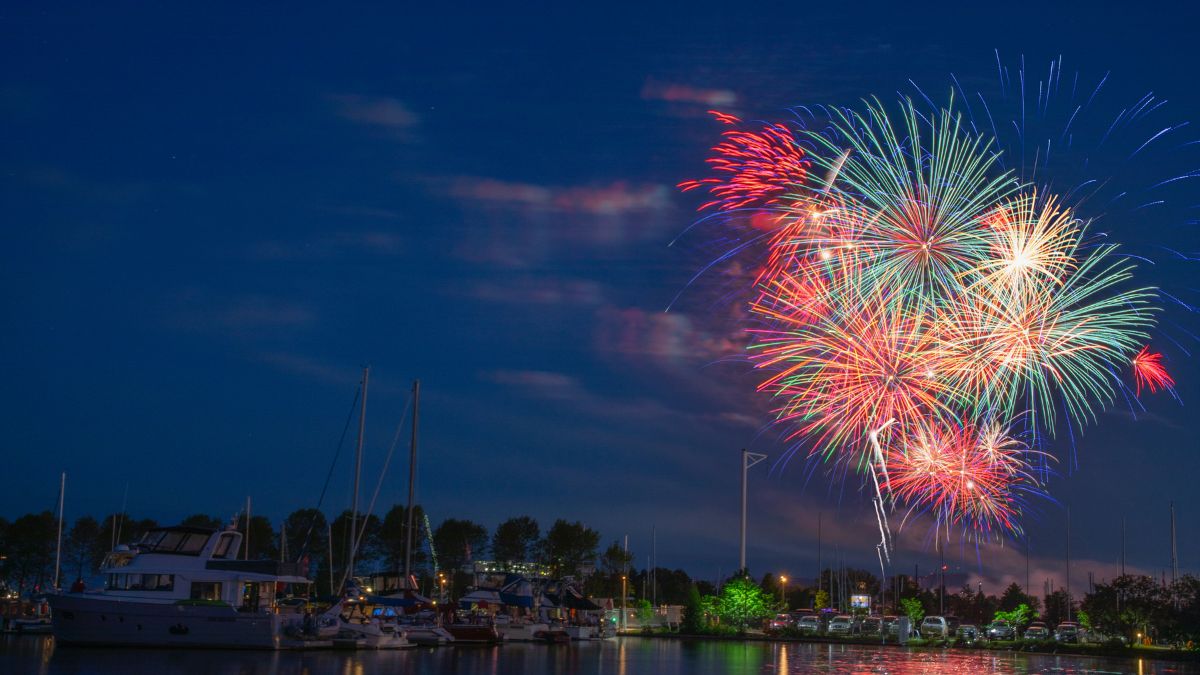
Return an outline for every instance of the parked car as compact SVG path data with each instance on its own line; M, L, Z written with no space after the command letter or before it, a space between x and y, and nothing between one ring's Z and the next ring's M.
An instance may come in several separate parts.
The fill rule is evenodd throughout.
M862 620L859 629L860 634L876 636L880 636L883 631L883 618L878 616L868 616Z
M838 615L831 620L828 626L828 633L832 635L850 635L854 633L856 626L853 617L846 615Z
M921 623L919 630L921 636L926 638L933 637L948 637L952 635L957 627L957 622L952 620L952 617L934 616L927 616Z
M805 609L800 610L794 610L790 612L790 616L792 617L793 623L798 622L802 618L808 616L815 616L815 613L811 610Z
M882 617L882 629L886 635L895 637L897 635L899 630L898 617L889 615Z
M1007 620L997 620L988 625L986 635L989 640L1012 640L1016 639L1016 630Z
M1054 638L1057 642L1064 643L1075 643L1080 641L1081 633L1079 625L1073 622L1062 622L1055 630Z
M967 624L959 626L956 632L956 637L959 641L967 644L971 644L978 640L980 636L980 630L975 625Z
M799 618L796 623L796 627L800 633L808 635L815 635L821 633L821 625L820 618L815 615L807 615Z
M1024 633L1024 639L1031 640L1048 640L1051 636L1048 627L1042 622L1032 622Z
M770 620L767 626L767 632L778 632L791 627L794 625L794 618L789 614L784 613L782 614L778 614Z

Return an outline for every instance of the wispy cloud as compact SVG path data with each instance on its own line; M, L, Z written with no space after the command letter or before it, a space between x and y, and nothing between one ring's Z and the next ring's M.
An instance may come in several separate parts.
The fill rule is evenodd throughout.
M420 117L400 100L393 98L344 94L331 97L337 105L339 114L347 120L382 131L397 140L410 141L415 138L415 132L420 123Z
M651 312L639 308L607 306L600 310L594 346L601 352L611 352L640 359L704 362L732 356L740 356L744 350L746 342L745 334L735 328L725 332L705 328L687 315L677 312Z
M651 100L675 103L688 103L708 107L728 108L737 104L739 99L738 95L733 90L696 87L684 84L665 82L651 78L646 80L641 91L641 97L645 100Z
M461 258L511 268L527 268L544 261L583 252L594 255L639 243L664 239L666 228L674 226L672 188L657 184L631 184L619 181L607 184L562 186L515 182L481 177L461 176L429 182L433 191L456 202L470 224L456 251Z
M477 177L458 177L447 182L443 188L445 194L475 206L505 206L533 211L618 216L636 212L661 210L670 207L670 189L662 185L632 185L619 181L607 185L585 186L548 186Z
M259 354L258 360L286 373L323 383L344 386L352 385L358 381L359 373L356 369L329 364L304 355L277 351Z
M466 295L476 300L492 304L545 305L559 305L579 307L591 307L600 304L604 301L605 292L603 286L595 281L549 277L531 277L512 278L498 277L489 281L475 283L466 291Z

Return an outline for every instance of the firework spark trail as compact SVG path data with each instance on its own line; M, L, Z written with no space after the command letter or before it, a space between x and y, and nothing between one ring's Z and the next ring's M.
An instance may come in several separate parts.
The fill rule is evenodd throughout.
M892 419L886 422L883 426L870 432L869 437L874 453L870 474L874 485L875 493L873 503L880 532L880 542L877 546L877 553L880 559L881 575L886 576L886 563L890 563L890 554L892 546L884 499L880 486L878 473L882 472L890 493L891 487L886 468L886 462L878 438L879 434L896 422Z
M1136 384L1136 393L1140 397L1143 387L1154 393L1161 389L1172 389L1175 383L1173 379L1167 372L1161 362L1162 354L1149 351L1149 346L1144 346L1132 360Z
M1021 534L1020 517L1033 498L1045 496L1044 476L1050 456L1018 440L1007 430L1020 420L1031 439L1054 433L1061 414L1073 436L1073 424L1093 419L1122 386L1113 375L1132 364L1138 393L1174 387L1158 355L1142 347L1156 323L1156 290L1133 285L1134 262L1111 244L1098 244L1071 204L1094 194L1107 182L1079 182L1071 193L1087 188L1087 195L1062 197L1020 178L1049 166L1052 144L1037 144L1032 167L1003 165L997 143L954 110L954 91L949 105L926 115L909 99L901 100L896 118L875 98L861 108L803 108L816 122L818 109L827 122L793 130L778 124L747 130L737 118L719 114L719 121L734 126L714 148L713 177L680 183L685 191L705 187L714 198L700 207L723 213L749 210L769 214L765 256L754 279L750 355L764 375L758 387L776 399L775 421L789 429L788 440L841 471L869 475L880 536L880 567L890 560L889 505L932 514L936 527L957 527L977 541ZM1055 63L1047 83L1037 83L1036 113L1045 114L1061 79L1061 63ZM1119 115L1113 126L1125 125L1157 108L1151 96ZM1026 137L1024 69L1019 73L1021 120L1016 126L1023 157ZM1084 106L1073 103L1060 139L1070 146L1072 124ZM1128 155L1134 157L1178 125L1157 132ZM986 98L980 97L993 133L998 128Z

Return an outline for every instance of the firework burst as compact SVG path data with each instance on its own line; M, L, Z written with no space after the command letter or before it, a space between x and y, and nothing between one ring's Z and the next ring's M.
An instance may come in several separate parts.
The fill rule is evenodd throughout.
M1020 179L1026 173L1007 168L996 142L949 106L926 114L905 98L895 118L875 99L859 110L831 109L822 124L794 129L778 125L747 131L735 117L719 118L738 127L725 133L710 164L718 175L680 184L685 191L705 187L715 198L700 207L725 212L748 208L771 215L766 251L755 280L751 356L763 376L758 388L774 397L776 418L797 448L875 479L883 561L889 541L883 504L932 515L936 523L980 539L1021 534L1021 513L1045 488L1033 467L1053 459L1007 431L1019 424L1030 439L1054 432L1064 414L1072 425L1092 421L1122 386L1118 374L1131 362L1138 393L1174 387L1158 355L1142 347L1155 325L1157 291L1133 284L1135 266L1110 243L1101 244L1063 197Z

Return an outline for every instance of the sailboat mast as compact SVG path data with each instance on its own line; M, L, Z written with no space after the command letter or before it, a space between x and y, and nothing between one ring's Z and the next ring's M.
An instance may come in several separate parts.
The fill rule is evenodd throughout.
M1070 509L1068 505L1066 508L1066 590L1067 598L1067 620L1072 621L1071 592L1070 569L1070 526L1071 522L1070 515Z
M249 560L250 544L250 529L251 507L251 497L247 495L244 516L245 525L244 546L244 555L243 559Z
M365 413L367 401L367 393L369 377L369 365L363 369L362 390L362 399L360 409L360 416L356 450L356 457L352 499L351 544L348 559L347 578L353 578L355 560L358 544L357 538L358 528L357 520L358 516L359 487L361 473L365 424Z
M1123 515L1121 526L1121 545L1120 568L1120 575L1125 577L1126 549L1126 520Z
M1178 579L1178 561L1177 552L1176 529L1176 523L1174 502L1170 501L1171 547L1172 583L1173 585Z
M55 558L54 589L60 588L60 580L61 558L64 510L65 481L66 477L65 472L61 474L58 513L57 542Z
M405 562L404 566L405 584L406 589L411 577L411 566L414 520L415 477L417 453L417 443L419 427L419 410L420 380L414 380L413 387L413 416L411 433L408 495L406 515L407 519L406 528Z

